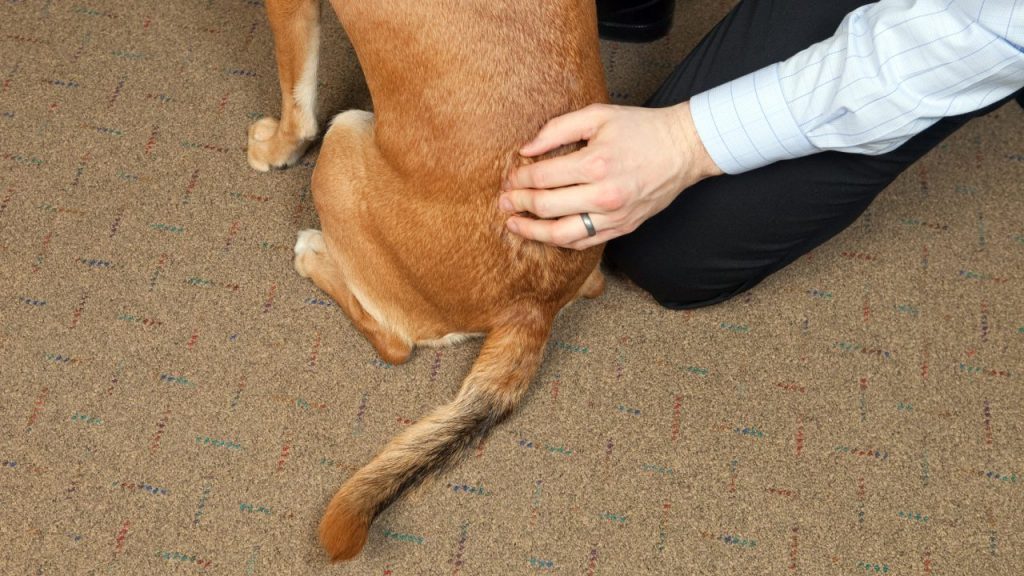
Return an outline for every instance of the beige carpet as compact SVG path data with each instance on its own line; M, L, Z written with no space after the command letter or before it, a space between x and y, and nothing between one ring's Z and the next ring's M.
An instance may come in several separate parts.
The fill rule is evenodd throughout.
M259 0L82 1L7 0L0 10L0 574L462 575L485 574L1021 574L1024 559L1024 111L1012 105L970 125L902 177L844 234L733 302L690 313L668 312L620 280L603 297L562 314L527 406L454 470L390 509L376 522L364 553L351 564L330 567L314 541L316 523L329 495L394 433L454 393L479 344L419 353L404 367L384 365L328 298L291 269L295 231L317 225L307 189L315 151L296 169L263 175L247 169L243 152L245 129L253 119L278 112L278 95L269 32ZM672 39L647 46L604 45L612 89L618 102L638 104L731 3L685 0ZM326 113L369 104L355 60L333 19L327 19L320 107Z

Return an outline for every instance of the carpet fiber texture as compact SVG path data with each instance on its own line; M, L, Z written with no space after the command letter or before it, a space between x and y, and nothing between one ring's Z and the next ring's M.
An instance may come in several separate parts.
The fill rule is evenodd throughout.
M291 248L298 230L318 226L308 190L316 149L293 169L261 175L247 168L243 151L247 124L279 109L270 32L259 0L79 1L9 0L0 8L0 574L464 575L483 574L1021 574L1024 563L1024 114L1015 104L973 122L895 182L850 229L735 301L692 312L666 311L624 280L612 279L603 298L576 304L558 318L542 370L524 407L448 474L419 488L380 517L360 558L332 567L316 544L315 529L326 502L343 480L403 427L453 395L479 349L479 342L416 353L406 366L385 365L328 297L292 271ZM648 45L603 44L613 100L637 105L732 4L684 0L671 38ZM320 115L369 106L368 94L350 46L326 6Z

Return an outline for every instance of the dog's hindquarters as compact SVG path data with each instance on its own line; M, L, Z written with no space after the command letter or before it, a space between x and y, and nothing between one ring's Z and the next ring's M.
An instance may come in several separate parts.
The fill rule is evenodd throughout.
M525 300L542 302L554 312L569 301L599 260L599 250L569 251L528 241L508 233L496 202L497 182L484 182L490 176L473 173L457 176L417 173L409 176L396 171L377 147L375 116L369 112L350 110L335 117L324 137L312 182L312 195L321 224L328 258L345 278L325 282L310 274L316 284L338 299L330 285L341 282L381 328L409 345L443 339L451 333L486 333L496 324L495 319L510 301ZM370 337L381 356L391 361L389 353ZM460 159L444 158L437 163L457 164ZM365 327L349 312L364 333Z
M508 314L509 322L494 329L485 339L480 354L455 399L420 420L391 441L376 458L350 478L334 496L320 525L320 540L334 561L349 559L359 553L366 541L369 527L375 517L403 493L429 475L442 470L493 427L509 415L521 401L541 361L550 328L550 314L542 314L535 308L527 308Z

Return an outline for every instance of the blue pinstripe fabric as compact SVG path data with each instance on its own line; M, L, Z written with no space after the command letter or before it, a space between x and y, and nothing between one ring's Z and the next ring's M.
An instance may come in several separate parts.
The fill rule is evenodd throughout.
M833 36L787 59L692 97L691 108L697 130L713 159L727 173L742 173L774 162L828 150L873 154L889 152L942 118L975 111L1024 88L1024 0L883 0L850 12Z

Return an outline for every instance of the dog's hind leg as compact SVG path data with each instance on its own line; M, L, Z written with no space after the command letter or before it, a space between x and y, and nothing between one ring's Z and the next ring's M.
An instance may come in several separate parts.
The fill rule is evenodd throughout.
M584 282L577 293L577 297L582 297L590 299L598 297L604 292L605 284L605 278L598 264Z
M369 340L383 360L392 364L403 364L409 357L412 351L412 343L404 339L399 335L383 326L368 313L348 287L343 272L329 254L321 232L317 230L304 230L299 233L294 250L295 254L294 267L301 276L310 278L318 287L327 293L334 299L364 336Z
M316 87L320 32L320 0L266 0L267 12L274 38L275 54L282 97L281 121L267 116L249 126L247 155L250 166L259 171L285 167L294 164L304 152L317 133L317 125L315 117Z

